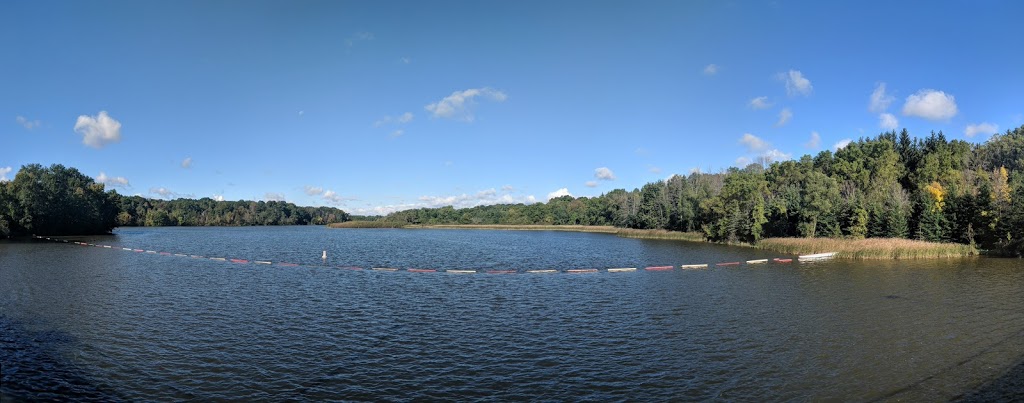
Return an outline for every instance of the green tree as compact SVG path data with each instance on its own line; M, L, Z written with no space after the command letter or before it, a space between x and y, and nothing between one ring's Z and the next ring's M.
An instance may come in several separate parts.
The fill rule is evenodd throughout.
M116 196L112 193L104 193L104 185L95 183L93 179L80 173L77 169L69 168L56 164L46 168L38 164L30 164L22 167L8 187L13 208L10 215L13 232L18 233L46 235L61 235L109 233L116 225L117 208L113 201Z
M632 227L642 229L662 229L668 222L668 211L662 185L661 183L649 183L642 188L640 195L640 203L639 208L633 223Z
M764 232L764 226L768 221L768 211L766 203L767 189L767 183L764 172L756 165L743 170L731 169L724 179L723 186L719 195L708 200L700 206L705 212L706 221L702 228L709 239L720 241L739 242L755 242L761 238Z
M801 196L802 201L800 210L802 235L806 237L815 237L820 223L824 219L833 217L835 205L839 198L839 191L835 180L820 172L815 171L809 173L804 181ZM830 234L836 231L831 229Z
M11 236L12 215L15 209L14 206L14 201L9 190L8 182L0 182L0 238L5 238Z

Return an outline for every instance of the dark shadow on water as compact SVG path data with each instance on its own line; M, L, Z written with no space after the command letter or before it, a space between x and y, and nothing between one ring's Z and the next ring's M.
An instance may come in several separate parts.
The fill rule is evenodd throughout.
M1020 361L1001 376L980 386L977 388L951 400L955 402L1019 402L1024 401L1024 361Z
M0 402L41 401L101 401L108 402L125 400L105 386L85 376L80 369L63 359L58 352L61 347L74 342L73 338L63 332L49 331L31 331L22 324L0 315Z

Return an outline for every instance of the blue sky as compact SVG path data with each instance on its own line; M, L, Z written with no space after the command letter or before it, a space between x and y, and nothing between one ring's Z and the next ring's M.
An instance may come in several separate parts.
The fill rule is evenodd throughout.
M941 130L950 138L978 142L1024 123L1024 62L1018 26L1024 3L1016 1L858 2L780 1L557 2L543 1L494 2L94 1L6 1L0 8L0 180L13 178L21 164L58 163L77 168L119 192L157 198L193 197L288 201L303 205L332 205L361 215L409 208L542 201L553 195L595 196L617 188L630 189L692 169L714 172L761 158L797 158L893 128L907 128L915 137Z

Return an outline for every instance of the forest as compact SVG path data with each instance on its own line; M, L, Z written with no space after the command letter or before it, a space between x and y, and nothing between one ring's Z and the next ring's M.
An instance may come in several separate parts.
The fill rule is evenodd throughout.
M862 138L834 152L827 150L795 160L775 162L767 166L755 164L718 173L694 173L647 184L631 191L620 189L593 198L564 196L545 203L483 206L461 209L449 207L416 209L392 213L379 220L412 224L501 224L612 225L620 227L700 232L711 241L753 243L768 237L838 237L851 238L884 237L971 244L994 253L1020 255L1024 248L1024 126L992 137L980 145L946 138L941 131L922 138L912 138L907 131L883 133L873 138Z
M116 226L253 226L276 225L325 225L331 223L348 221L349 217L347 213L339 209L330 207L301 207L289 202L273 201L217 201L209 198L164 200L144 198L139 196L122 197L117 198L119 211L116 218Z
M114 191L105 191L103 186L76 169L57 164L47 167L36 164L30 164L22 167L12 181L0 183L0 237L32 234L41 235L69 235L104 234L119 226L243 226L266 225L319 225L347 221L349 215L340 209L328 207L300 207L288 202L240 201L216 201L211 198L163 200L145 198L140 196L123 196Z
M834 152L828 150L798 159L729 169L718 173L695 173L650 183L631 191L617 189L593 198L562 196L544 203L495 205L456 209L450 206L399 211L383 217L353 217L339 209L327 207L300 207L288 202L240 201L216 201L208 198L165 200L119 195L72 168L56 165L47 168L34 163L23 167L12 181L0 183L0 235L105 233L118 226L222 226L323 224L368 219L396 224L484 224L609 225L626 228L697 232L713 242L752 243L771 237L900 238L968 244L999 254L1022 255L1024 246L1024 125L977 144L946 138L942 132L915 139L905 130L859 139Z

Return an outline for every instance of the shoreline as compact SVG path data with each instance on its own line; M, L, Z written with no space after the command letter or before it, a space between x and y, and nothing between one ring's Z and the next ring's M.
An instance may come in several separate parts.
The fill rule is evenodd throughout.
M836 252L835 258L861 260L889 260L976 257L982 254L978 249L970 245L930 242L896 238L875 238L857 239L835 238L766 238L755 244L735 243L716 243L723 245L748 247L796 256L815 253ZM565 225L501 225L479 224L405 224L371 221L360 222L350 221L345 223L329 224L328 228L342 229L349 228L449 229L466 230L556 231L614 234L619 237L639 239L670 240L692 242L709 242L700 232L685 232L620 228L609 226Z
M401 227L407 229L461 229L484 230L534 231L556 231L575 232L598 233L607 233L614 234L620 229L612 226L563 225L511 225L469 224L438 224L434 225L414 224Z
M327 228L336 229L444 229L467 230L537 231L554 231L613 234L625 238L670 240L677 240L695 242L707 242L705 237L701 234L696 232L686 232L621 228L610 226L569 225L541 225L533 224L515 225L493 224L403 224L371 221L358 224L348 224L356 221L329 224Z

